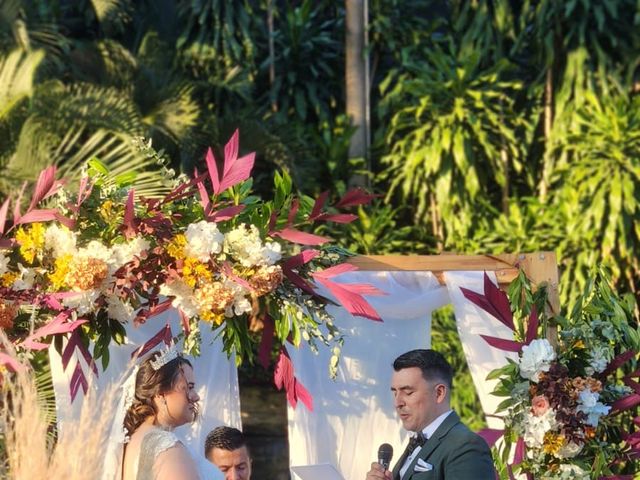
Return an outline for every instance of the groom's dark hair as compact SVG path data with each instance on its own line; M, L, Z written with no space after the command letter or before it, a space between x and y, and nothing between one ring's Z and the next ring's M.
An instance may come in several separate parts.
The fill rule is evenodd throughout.
M242 447L246 447L249 453L249 449L243 433L238 429L226 426L219 426L210 432L207 436L205 442L205 455L208 459L210 453L213 448L217 448L229 451L233 451Z
M428 381L438 380L446 385L450 391L452 387L453 371L451 366L447 361L442 354L430 349L415 349L398 356L393 363L393 367L395 371L399 371L403 369L416 367L421 370L423 378Z

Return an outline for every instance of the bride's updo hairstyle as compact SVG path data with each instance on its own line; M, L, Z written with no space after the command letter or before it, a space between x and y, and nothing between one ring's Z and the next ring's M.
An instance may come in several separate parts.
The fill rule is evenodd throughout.
M184 364L193 367L188 360L179 355L156 370L152 364L162 353L157 350L142 362L136 375L135 392L133 402L127 411L124 420L124 426L129 435L133 434L140 425L150 416L156 416L158 412L153 400L155 396L164 394L173 390L181 376Z

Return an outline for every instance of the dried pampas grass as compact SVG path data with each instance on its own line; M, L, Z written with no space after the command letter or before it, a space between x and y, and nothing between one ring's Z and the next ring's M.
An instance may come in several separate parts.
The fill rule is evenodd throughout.
M65 425L65 431L60 431L56 441L49 433L51 427L38 392L33 371L27 367L13 374L2 375L2 412L0 416L0 433L4 438L6 460L0 467L0 478L11 480L41 479L54 480L94 480L101 477L106 449L106 441L115 408L117 385L98 395L93 388L89 388L89 394L79 400L83 401L80 418L73 422ZM9 344L0 330L0 343L9 354L14 356Z

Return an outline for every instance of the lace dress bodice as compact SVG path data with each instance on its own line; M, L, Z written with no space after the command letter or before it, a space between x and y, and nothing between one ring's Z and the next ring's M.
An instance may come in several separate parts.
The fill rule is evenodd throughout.
M158 480L158 473L154 469L159 455L179 443L184 446L177 436L172 432L155 428L146 433L142 440L138 460L136 480ZM221 480L224 478L221 472L210 463L203 457L197 457L186 447L197 470L200 480Z

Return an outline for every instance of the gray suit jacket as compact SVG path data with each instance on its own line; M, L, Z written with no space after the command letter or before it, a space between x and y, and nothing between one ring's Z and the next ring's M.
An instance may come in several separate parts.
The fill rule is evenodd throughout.
M496 475L490 450L484 439L469 430L461 421L456 413L452 412L438 428L431 437L423 446L416 457L409 466L402 480L496 480ZM403 455L393 468L393 480L400 480L399 473L405 459ZM419 458L434 467L429 471L414 471Z

